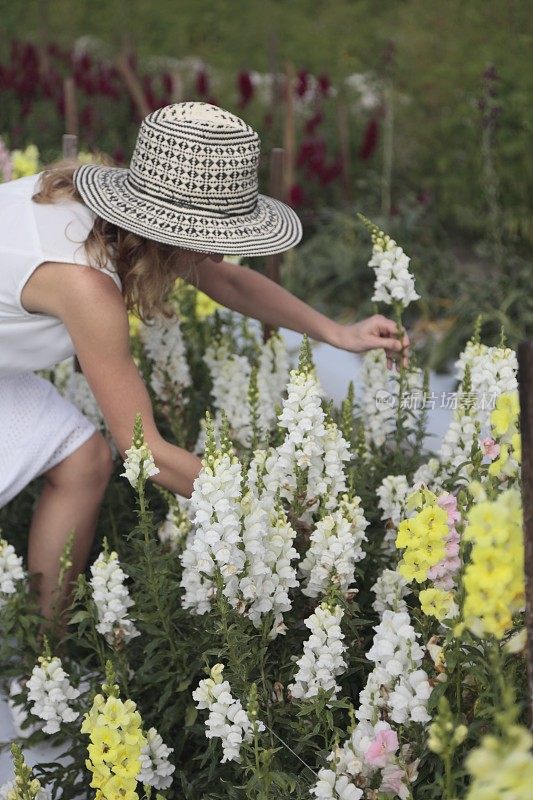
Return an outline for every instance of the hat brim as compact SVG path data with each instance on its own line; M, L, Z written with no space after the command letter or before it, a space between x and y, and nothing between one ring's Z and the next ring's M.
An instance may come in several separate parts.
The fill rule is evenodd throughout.
M256 208L251 214L222 217L218 214L181 208L176 204L154 198L134 189L128 182L129 169L88 164L79 166L74 174L74 183L85 203L92 211L111 223L151 240L199 252L249 256L263 256L282 252L295 246L302 239L302 225L300 219L290 206L271 197L259 194Z

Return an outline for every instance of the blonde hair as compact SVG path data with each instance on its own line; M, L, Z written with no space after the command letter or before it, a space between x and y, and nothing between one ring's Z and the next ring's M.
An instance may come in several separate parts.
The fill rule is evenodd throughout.
M87 255L92 265L101 268L108 266L108 261L113 264L122 282L122 292L127 310L133 312L145 322L151 321L158 314L168 318L174 315L175 311L169 300L178 274L189 281L194 270L195 252L153 241L119 227L97 215L84 244ZM63 159L47 166L41 177L38 190L31 199L37 203L52 203L64 200L72 200L83 203L83 199L76 188L73 179L74 172L81 162L71 159ZM113 163L105 157L99 157L99 163Z

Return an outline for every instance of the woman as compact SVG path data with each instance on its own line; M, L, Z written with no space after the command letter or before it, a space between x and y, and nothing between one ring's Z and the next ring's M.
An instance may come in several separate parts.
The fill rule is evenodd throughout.
M28 567L31 574L40 574L40 602L44 614L50 616L60 556L72 528L75 532L70 580L85 567L103 496L113 467L109 445L93 425L48 382L33 374L75 353L122 457L130 444L135 414L141 411L145 436L160 472L152 479L169 490L189 497L201 464L197 456L164 440L155 426L149 395L129 350L128 310L134 310L147 320L160 311L169 314L165 301L177 275L186 278L222 305L274 326L283 326L355 353L383 346L389 361L402 346L395 336L395 323L379 315L347 327L335 323L259 273L223 261L223 253L253 256L281 252L299 243L302 234L301 223L291 207L257 192L260 138L241 118L208 103L184 102L158 109L142 122L129 169L90 165L62 167L0 186L0 420L4 438L0 450L0 508L33 479L44 474L45 484L32 518L29 535ZM403 338L403 359L407 359L409 339Z

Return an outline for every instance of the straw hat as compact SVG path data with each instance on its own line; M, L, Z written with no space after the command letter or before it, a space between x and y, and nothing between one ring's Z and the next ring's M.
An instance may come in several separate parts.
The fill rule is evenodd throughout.
M258 193L258 170L260 139L257 133L240 118L219 107L204 102L182 102L163 107L150 114L142 121L129 169L83 164L74 172L74 182L86 205L104 219L149 239L199 252L257 256L282 252L296 245L302 237L302 225L296 213L285 203Z

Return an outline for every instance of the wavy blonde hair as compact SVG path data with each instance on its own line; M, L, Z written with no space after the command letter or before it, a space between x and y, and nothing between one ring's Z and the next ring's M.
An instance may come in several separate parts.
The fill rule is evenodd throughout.
M190 281L193 274L197 280L194 259L198 254L188 250L153 241L119 227L97 215L84 244L87 255L92 265L102 269L112 262L122 282L122 292L127 310L132 312L145 322L151 321L157 314L169 318L176 312L169 299L178 275ZM73 174L81 162L71 159L64 159L50 164L44 170L37 191L31 199L37 203L52 203L64 200L72 200L83 203L83 199L75 187ZM107 165L113 165L109 158L100 155L98 161Z

